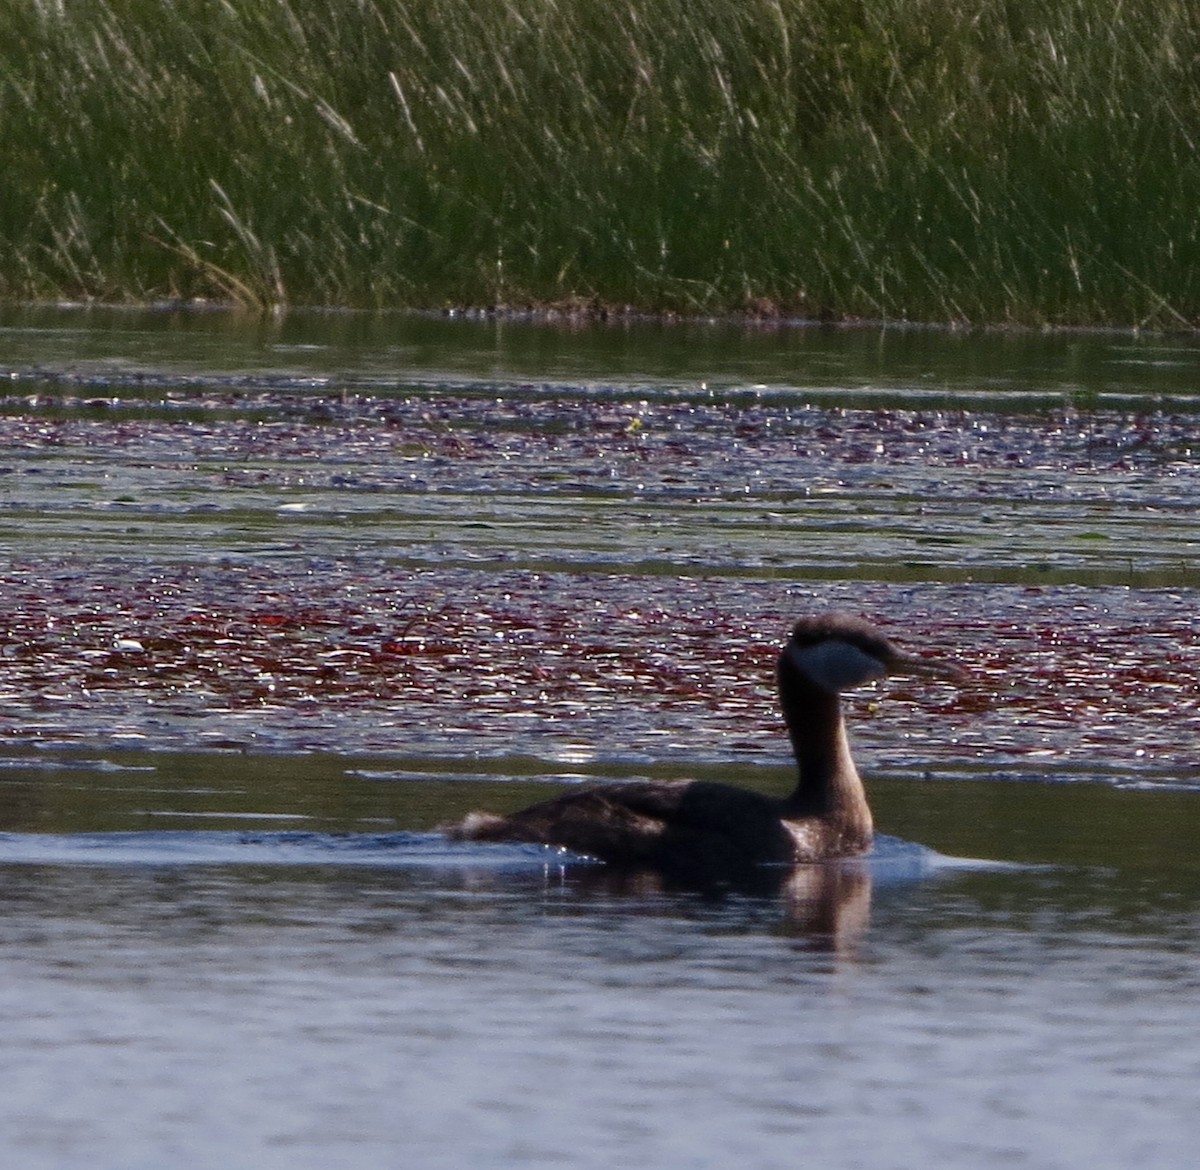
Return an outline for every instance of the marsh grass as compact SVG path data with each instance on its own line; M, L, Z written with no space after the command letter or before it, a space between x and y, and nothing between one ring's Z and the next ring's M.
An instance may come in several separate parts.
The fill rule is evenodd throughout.
M1183 326L1200 319L1200 71L1200 7L1187 0L963 0L253 0L25 0L0 11L0 296L123 299L208 296L247 302L426 306L591 303L700 314L734 310L962 321Z

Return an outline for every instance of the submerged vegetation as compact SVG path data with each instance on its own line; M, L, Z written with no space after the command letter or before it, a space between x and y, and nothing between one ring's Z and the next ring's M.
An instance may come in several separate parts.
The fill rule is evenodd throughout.
M673 312L728 312L1048 324L1190 325L1200 319L1200 7L1187 0L962 0L324 0L32 0L0 10L0 295L9 298L225 298L253 304L310 303L380 306L591 304Z

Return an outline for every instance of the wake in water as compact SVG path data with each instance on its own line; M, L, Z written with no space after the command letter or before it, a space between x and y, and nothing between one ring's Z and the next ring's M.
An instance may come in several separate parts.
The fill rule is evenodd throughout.
M66 834L0 833L0 864L21 864L138 866L353 866L369 868L484 867L495 870L538 868L562 856L564 852L520 844L488 850L450 842L440 835L405 832L372 834L344 834L295 831L259 832L227 831L133 831L129 832Z
M379 869L483 869L491 872L540 871L546 867L601 869L600 863L559 848L520 843L483 844L451 841L441 834L405 832L349 834L294 831L133 831L125 832L65 834L0 833L0 865L111 866L282 866L287 867L346 866ZM949 858L923 846L894 837L878 836L870 854L839 863L867 870L876 884L922 880L953 869L990 868L1002 863Z

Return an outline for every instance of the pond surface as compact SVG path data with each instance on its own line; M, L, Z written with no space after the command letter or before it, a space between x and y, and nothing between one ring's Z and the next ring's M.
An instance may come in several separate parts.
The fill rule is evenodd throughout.
M0 313L0 693L0 1015L6 1035L0 1149L25 1167L773 1166L1180 1167L1197 1147L1200 731L1197 502L1200 498L1200 344L1113 334L1055 336L624 323L580 329L534 322L308 313L264 321L225 314L34 309ZM477 806L503 811L586 779L695 776L781 792L792 775L770 684L774 652L795 616L835 607L867 614L906 647L956 660L968 674L961 685L900 680L849 697L850 729L884 838L872 858L718 894L634 882L535 848L448 844L435 826Z

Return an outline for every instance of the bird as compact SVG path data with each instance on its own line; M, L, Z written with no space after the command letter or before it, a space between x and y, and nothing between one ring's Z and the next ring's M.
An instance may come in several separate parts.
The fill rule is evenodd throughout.
M703 781L625 781L588 785L505 816L473 811L457 824L441 827L451 839L487 842L523 842L554 846L618 867L709 877L722 874L746 874L761 866L799 866L861 855L871 850L874 824L864 785L852 757L842 712L841 692L895 674L957 679L964 673L954 664L902 652L868 620L837 612L797 620L777 659L776 678L784 719L798 767L798 780L791 794L781 799L722 783Z

